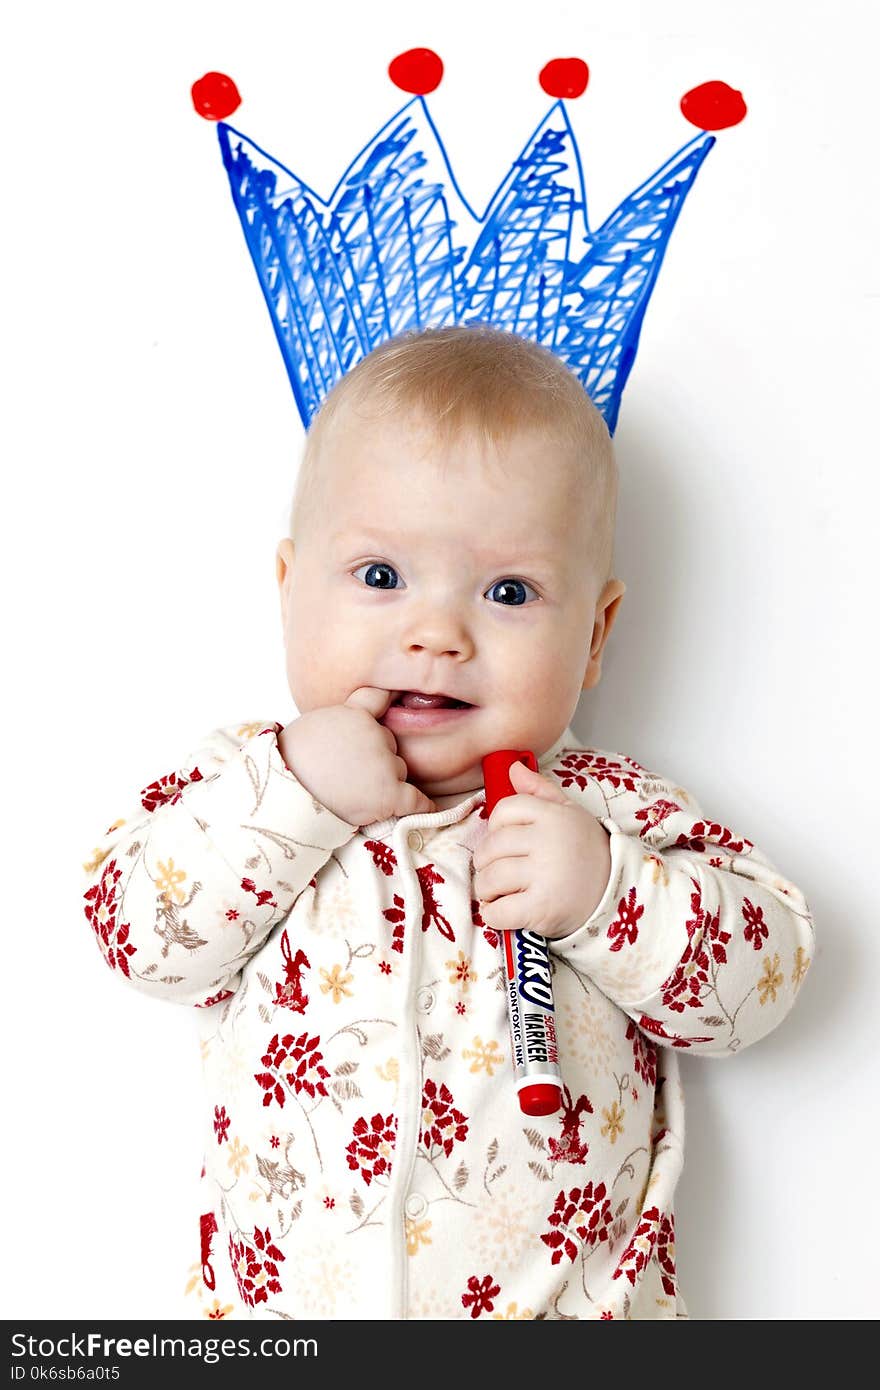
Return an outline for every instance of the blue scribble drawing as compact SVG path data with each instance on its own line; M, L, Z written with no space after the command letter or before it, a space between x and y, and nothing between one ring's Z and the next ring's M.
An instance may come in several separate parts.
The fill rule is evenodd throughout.
M596 231L590 231L579 149L562 100L553 103L479 217L461 193L423 95L406 103L358 153L327 201L248 138L222 121L218 126L221 151L244 233L271 315L303 424L306 428L333 384L378 344L408 329L486 322L542 343L575 372L614 434L623 390L634 362L644 316L677 215L715 138L703 130L622 202Z

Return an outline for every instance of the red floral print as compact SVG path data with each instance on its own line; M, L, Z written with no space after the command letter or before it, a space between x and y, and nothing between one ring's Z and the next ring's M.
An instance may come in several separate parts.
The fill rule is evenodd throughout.
M688 835L680 834L673 847L692 849L704 854L706 847L706 843L710 842L726 849L731 853L738 854L754 848L753 843L744 837L737 838L731 830L718 823L710 823L699 821L694 823Z
M219 1229L215 1214L211 1211L200 1215L200 1247L203 1283L212 1292L215 1288L215 1274L210 1260L212 1239Z
M365 840L363 844L365 849L371 854L374 866L387 876L391 876L397 865L396 857L392 847L379 840Z
M645 1015L641 1015L638 1022L638 1027L650 1033L678 1048L688 1048L694 1043L712 1042L711 1036L686 1038L667 1031L662 1023Z
M563 1086L563 1097L562 1132L560 1138L552 1137L548 1138L548 1152L552 1161L564 1161L576 1164L584 1164L590 1147L581 1137L579 1127L582 1114L593 1114L593 1108L587 1096L581 1095L575 1104L568 1086Z
M125 977L130 978L128 959L138 950L129 940L129 923L117 924L116 917L118 905L115 896L116 888L121 875L114 859L106 865L99 882L85 892L85 914L96 935L108 967L114 970L118 968Z
M176 804L181 798L181 793L184 788L192 783L203 780L201 772L196 766L188 775L182 772L173 772L150 784L140 792L141 804L150 814L163 804Z
M470 906L472 921L474 926L482 931L482 933L488 944L494 949L498 947L500 940L500 936L498 932L487 926L482 917L479 908L480 907L479 900L472 899Z
M661 1273L661 1278L664 1290L670 1296L675 1294L675 1270L674 1259L675 1251L673 1219L654 1206L644 1212L630 1243L626 1248L613 1275L614 1279L625 1276L633 1287L638 1277L646 1267L651 1256L656 1254Z
M643 1034L631 1019L627 1024L626 1038L632 1041L633 1047L633 1063L634 1069L648 1087L654 1087L657 1075L657 1055L656 1048Z
M278 1262L285 1261L285 1256L272 1241L269 1227L262 1231L257 1227L254 1232L253 1244L248 1243L243 1235L240 1242L229 1236L229 1258L242 1301L251 1307L268 1301L268 1293L282 1293L282 1286L279 1279Z
M660 799L650 805L635 812L635 820L645 822L639 832L640 838L644 837L651 828L663 822L670 815L683 809L677 803L664 799Z
M559 1264L564 1254L573 1263L579 1252L607 1240L613 1217L610 1203L604 1183L594 1185L591 1181L582 1188L576 1186L567 1193L562 1189L556 1197L553 1211L546 1220L553 1229L548 1233L541 1234L541 1239L552 1251L551 1264Z
M450 941L455 941L454 931L450 923L442 914L436 901L433 889L434 885L443 883L444 879L435 869L432 863L417 869L417 874L422 894L423 903L422 932L427 931L432 922L436 924L441 934Z
M470 1276L468 1280L467 1291L460 1296L463 1307L470 1307L470 1318L478 1318L484 1311L491 1312L494 1308L493 1300L500 1292L500 1285L493 1283L492 1275L488 1274L481 1280L475 1275Z
M115 926L115 917L117 905L115 898L115 890L121 874L114 859L106 865L98 884L92 886L84 895L86 903L85 914L87 919L100 939L106 939L106 928Z
M215 1106L214 1113L214 1121L213 1125L215 1134L217 1138L218 1145L228 1138L228 1131L230 1123L230 1119L226 1112L225 1107Z
M397 1128L397 1117L393 1115L384 1116L376 1114L369 1121L362 1116L353 1125L353 1138L346 1148L346 1155L349 1168L353 1171L359 1171L365 1183L369 1186L373 1179L390 1175Z
M391 950L403 954L403 947L405 923L405 908L403 896L395 893L393 899L394 907L383 910L383 915L393 926Z
M755 950L761 950L763 943L769 936L768 928L765 922L762 907L754 905L748 898L744 896L742 914L746 924L744 928L744 937L746 941L750 941Z
M626 768L622 762L611 760L600 754L587 750L581 750L565 755L561 760L561 768L554 770L555 775L560 778L563 788L573 784L585 791L590 779L607 782L616 790L623 788L632 792L637 791L637 779L635 773L644 773L644 769L634 760L626 758Z
M210 1007L231 997L234 991L228 990L223 990L210 996L205 1000L193 1006L200 1008Z
M455 1108L452 1095L446 1085L442 1083L439 1088L434 1080L429 1078L425 1082L423 1091L420 1142L432 1158L437 1149L442 1149L447 1158L451 1155L454 1143L465 1139L468 1132L468 1117Z
M113 940L108 942L105 956L108 966L112 969L119 969L124 976L131 978L127 959L135 953L137 948L128 940L129 934L129 924L125 923L118 926Z
M655 1252L661 1271L661 1279L666 1295L674 1296L676 1289L674 1216L662 1213Z
M638 934L638 922L645 910L644 904L637 904L635 886L629 889L626 898L622 897L618 903L616 919L609 925L607 936L613 941L609 949L613 952L619 951L625 943L635 944Z
M296 1013L304 1013L310 998L305 994L301 976L304 969L310 968L310 964L304 952L300 948L292 957L288 933L286 929L281 935L280 944L285 974L284 984L275 983L275 1004L287 1008Z
M724 964L727 960L725 948L732 935L720 928L720 907L713 916L702 905L702 890L698 880L691 878L695 890L691 895L691 909L694 916L685 923L689 939L688 945L678 965L661 987L663 1003L675 1012L683 1012L686 1007L700 1007L706 994L710 989L709 972L713 964Z
M264 1090L263 1105L268 1106L274 1099L282 1108L285 1103L285 1090L282 1080L296 1093L304 1092L313 1099L316 1094L328 1096L324 1081L330 1074L324 1065L322 1053L317 1050L320 1038L316 1036L309 1038L306 1032L297 1037L288 1034L280 1038L278 1034L273 1036L261 1061L269 1070L254 1077Z
M277 907L277 904L270 889L258 890L253 879L247 878L243 878L241 882L241 886L244 890L255 894L257 901L257 906L263 906L267 904L272 907Z

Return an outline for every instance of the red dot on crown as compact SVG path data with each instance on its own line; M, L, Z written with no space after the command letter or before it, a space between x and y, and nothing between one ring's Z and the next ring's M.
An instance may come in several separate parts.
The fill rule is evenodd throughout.
M589 67L581 58L557 58L549 61L542 69L539 75L539 81L542 88L548 95L559 98L576 98L581 96L587 87L589 79Z
M397 55L389 64L388 73L393 83L402 90L417 95L425 95L435 90L441 83L444 69L442 61L437 53L427 48L414 48Z
M193 105L197 113L207 120L223 120L234 112L241 104L241 97L234 81L228 76L222 73L212 71L207 73L192 85L191 94Z
M701 84L687 92L680 100L680 110L690 123L704 131L728 128L741 122L748 112L742 93L719 79ZM444 68L439 55L429 48L413 48L396 56L389 65L388 74L397 87L412 94L427 95L441 84ZM191 93L194 108L205 120L216 121L225 119L241 105L241 97L233 78L212 70L192 84ZM542 89L551 97L572 99L582 95L589 82L589 67L580 58L557 58L551 60L540 70L539 79Z
M681 98L680 109L687 120L700 129L708 131L728 128L741 122L748 112L742 93L722 81L707 81L692 89Z

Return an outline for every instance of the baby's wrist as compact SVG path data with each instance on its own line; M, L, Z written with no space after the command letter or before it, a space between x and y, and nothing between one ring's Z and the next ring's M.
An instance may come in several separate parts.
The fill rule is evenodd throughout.
M610 832L594 817L590 817L594 824L591 833L591 852L589 856L589 890L585 895L583 906L584 910L579 924L573 927L565 935L571 935L593 916L606 894L610 880L612 865L610 841Z

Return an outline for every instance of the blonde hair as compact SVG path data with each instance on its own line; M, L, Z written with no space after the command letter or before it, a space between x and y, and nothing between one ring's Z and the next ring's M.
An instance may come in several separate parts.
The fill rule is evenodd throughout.
M352 408L373 421L414 411L425 417L438 440L446 445L469 432L503 457L504 444L518 431L543 430L569 455L575 468L576 491L588 515L591 554L588 558L602 583L612 574L614 532L617 501L617 468L609 433L603 418L576 377L549 349L496 326L479 323L405 332L379 345L337 382L326 397L308 429L291 509L290 532L294 538L315 496L321 452L336 423Z

